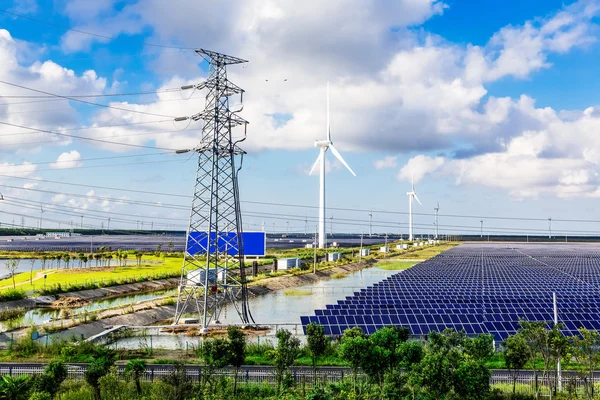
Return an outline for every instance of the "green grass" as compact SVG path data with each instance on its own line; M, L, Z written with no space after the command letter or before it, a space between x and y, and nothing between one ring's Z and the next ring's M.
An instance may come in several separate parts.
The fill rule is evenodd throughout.
M294 290L286 290L284 293L284 295L289 296L307 296L312 294L312 291Z
M34 271L34 281L29 283L30 275L29 271L15 275L15 280L17 284L16 288L20 291L26 291L40 290L44 288L44 284L43 273L47 276L45 284L46 288L57 287L59 284L62 288L73 287L93 287L94 282L101 286L108 282L131 281L146 277L150 278L158 276L173 275L177 275L181 270L182 258L167 258L163 259L158 257L145 255L141 266L133 265L129 265L121 267L105 267L100 270L91 267L84 269L57 269L42 271ZM7 292L12 289L13 284L12 279L0 280L0 295ZM113 260L115 266L116 260ZM154 263L150 264L149 261Z
M416 264L417 264L417 262L409 261L402 261L390 260L388 261L384 261L378 262L375 266L380 269L387 270L404 270L409 268Z

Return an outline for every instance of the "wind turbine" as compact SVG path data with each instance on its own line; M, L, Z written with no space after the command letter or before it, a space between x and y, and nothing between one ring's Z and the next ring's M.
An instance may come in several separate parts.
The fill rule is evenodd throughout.
M345 161L339 152L334 146L331 140L329 102L329 82L327 82L327 121L326 140L315 140L315 146L320 148L319 154L309 174L312 175L312 174L319 164L320 166L320 192L319 215L319 248L325 248L326 241L325 224L325 153L330 149L334 156L355 176L356 175Z
M418 201L420 205L422 205L415 191L414 183L414 179L412 173L411 174L411 191L406 193L408 197L409 195L409 241L413 241L413 221L412 208L413 198L417 200Z

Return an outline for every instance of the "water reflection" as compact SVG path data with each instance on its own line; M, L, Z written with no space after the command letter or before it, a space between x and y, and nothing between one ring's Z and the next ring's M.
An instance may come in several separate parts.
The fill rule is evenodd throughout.
M285 294L286 290L282 290L250 299L250 308L255 321L259 324L266 325L277 325L288 330L302 338L303 331L300 322L300 316L309 315L314 315L314 310L322 308L346 297L363 288L383 280L400 271L388 271L375 267L353 273L341 279L333 279L321 281L308 285L287 289L297 292L311 292L311 295L290 296ZM152 347L153 348L189 350L198 345L203 339L199 337L189 337L182 335L161 334L155 330L146 330L145 336L120 339L111 345L118 348L136 349ZM223 324L237 324L241 322L233 306L227 305L220 319ZM266 336L248 336L246 341L264 343L265 340L270 340L275 343L274 331L269 331Z

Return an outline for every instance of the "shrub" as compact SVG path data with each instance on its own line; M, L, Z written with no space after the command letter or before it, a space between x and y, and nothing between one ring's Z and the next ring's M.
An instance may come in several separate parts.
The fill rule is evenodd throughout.
M8 289L0 293L0 302L25 299L27 298L24 291L23 290L15 289Z

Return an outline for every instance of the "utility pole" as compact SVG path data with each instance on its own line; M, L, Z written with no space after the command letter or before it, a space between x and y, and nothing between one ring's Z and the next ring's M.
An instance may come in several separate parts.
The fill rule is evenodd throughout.
M286 221L286 235L290 234L289 233L289 221Z
M480 237L483 238L483 220L480 221L481 226Z
M40 231L42 228L43 215L44 211L42 207L40 207Z
M107 230L110 231L110 225L111 219L112 218L108 217L108 223Z
M314 254L313 273L316 274L317 255L317 245L318 247L317 240L317 228L315 228L314 238L313 242Z
M435 214L435 238L437 241L438 237L438 232L439 234L438 225L438 213L440 208L439 207L439 201L437 204L437 207L434 208Z
M550 215L548 219L549 223L549 239L553 238L552 237L552 224L551 226L552 219Z
M81 225L80 226L82 230L83 228L83 222L84 216L82 215L80 216L81 220Z
M153 221L151 221L151 231L153 231Z
M362 259L363 247L363 238L364 232L361 232L360 250L359 255L359 263Z
M558 357L557 366L557 373L558 389L560 393L562 390L562 381L561 366L560 357ZM557 300L557 296L555 292L553 292L553 298L554 318L554 322L555 326L558 325L558 315Z
M247 122L238 115L244 106L234 110L230 109L230 97L239 95L242 102L244 90L230 81L227 75L227 65L247 63L242 59L198 48L196 52L208 62L208 77L202 84L185 86L181 89L206 89L205 109L193 116L176 118L175 121L191 120L203 122L201 141L196 148L175 151L179 154L193 151L198 154L197 168L187 238L177 302L173 324L177 324L184 314L194 312L198 317L202 333L207 333L209 324L218 321L226 303L231 303L244 325L254 322L249 309L243 253L243 228L238 179L245 152L238 144L245 139ZM244 127L243 139L234 138L232 127ZM228 233L223 231L227 225L231 228ZM225 276L220 277L218 271L224 271Z
M330 220L330 232L332 239L333 237L333 215L331 215Z
M305 218L304 234L306 237L307 233L308 223L307 216Z
M369 213L369 237L372 237L372 218L373 214L371 213Z

